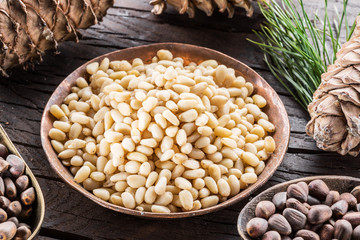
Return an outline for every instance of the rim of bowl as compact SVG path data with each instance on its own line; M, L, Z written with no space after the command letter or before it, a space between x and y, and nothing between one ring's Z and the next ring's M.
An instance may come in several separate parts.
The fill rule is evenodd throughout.
M234 204L247 197L270 179L282 161L287 150L290 136L290 125L287 113L283 104L280 98L272 87L256 72L245 64L227 55L212 49L188 44L178 43L157 43L153 44L145 45L123 49L104 54L89 61L83 64L66 77L55 90L45 106L41 121L41 139L42 145L51 166L60 177L73 188L94 202L106 208L119 212L136 216L151 218L182 218L202 215L220 210ZM272 102L276 102L275 106L281 114L278 116L282 121L282 126L276 126L276 130L273 136L278 135L281 129L282 134L279 138L281 139L281 144L276 143L277 147L271 157L265 161L269 162L271 158L276 163L269 169L267 169L267 164L264 170L260 175L258 181L234 196L225 201L208 208L185 212L165 213L157 213L135 210L122 207L100 199L84 188L73 180L73 176L65 166L61 163L51 145L48 136L48 131L52 128L52 123L49 112L50 106L54 104L57 99L63 100L69 93L71 88L75 83L75 79L83 75L79 75L89 63L102 60L103 58L112 56L123 53L125 55L134 51L144 50L147 54L151 53L152 57L156 55L156 51L162 49L167 49L171 51L180 50L191 60L191 52L195 52L211 56L220 63L225 64L228 68L228 62L243 70L240 70L233 67L238 74L245 76L244 71L253 78L245 80L252 82L254 79L259 81L260 86L254 85L254 89L267 89L267 95L263 97L268 100L268 96L272 97ZM124 56L122 59L116 58L118 60L126 59ZM73 79L71 85L69 81ZM144 59L140 56L136 56L142 59Z

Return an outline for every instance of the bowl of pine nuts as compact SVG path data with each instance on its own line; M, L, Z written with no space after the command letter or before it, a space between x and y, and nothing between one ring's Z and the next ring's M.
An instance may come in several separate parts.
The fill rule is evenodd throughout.
M197 46L175 43L162 43L130 48L109 53L91 60L74 71L57 87L44 109L41 125L41 137L44 150L52 167L65 182L88 198L102 206L122 213L151 218L180 218L201 215L219 210L244 199L261 186L271 177L281 163L289 143L290 127L285 108L279 97L266 81L253 70L241 62L217 51Z

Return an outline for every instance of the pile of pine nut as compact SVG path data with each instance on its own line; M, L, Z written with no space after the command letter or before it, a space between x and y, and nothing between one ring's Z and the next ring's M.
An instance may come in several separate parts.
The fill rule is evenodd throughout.
M50 112L56 119L49 133L52 145L64 165L69 167L75 181L101 199L127 208L162 213L196 210L213 206L237 194L243 189L257 181L257 176L265 169L265 162L275 149L275 140L268 134L275 131L275 127L269 120L267 115L261 110L267 103L264 97L255 94L253 85L240 76L235 76L235 70L219 64L214 60L206 60L199 64L192 62L184 66L184 60L179 57L174 58L169 50L159 50L150 64L144 64L140 58L136 58L131 63L127 61L111 61L105 57L100 64L96 62L90 63L86 68L90 80L79 77L61 106L55 105L51 106Z

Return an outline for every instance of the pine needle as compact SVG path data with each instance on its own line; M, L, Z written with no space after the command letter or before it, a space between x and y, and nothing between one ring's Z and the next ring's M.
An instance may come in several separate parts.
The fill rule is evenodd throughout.
M269 68L272 73L303 108L307 109L308 104L312 101L312 97L314 92L318 87L321 81L321 74L327 71L327 66L333 63L336 58L336 53L341 47L340 37L342 29L345 28L346 32L346 39L349 39L355 28L355 23L349 27L346 11L349 0L343 0L343 8L340 15L337 11L338 19L330 19L328 12L328 0L324 0L325 6L324 16L322 20L317 14L312 15L313 21L305 10L303 0L297 0L300 7L299 11L291 0L281 0L281 5L274 0L268 4L259 4L260 9L267 21L260 26L260 31L254 31L260 42L248 39L251 42L258 45L264 53L264 59Z

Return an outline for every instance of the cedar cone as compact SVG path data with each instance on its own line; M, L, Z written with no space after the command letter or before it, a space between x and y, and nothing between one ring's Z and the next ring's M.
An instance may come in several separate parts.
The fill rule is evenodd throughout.
M6 70L18 65L24 65L29 62L36 60L40 60L45 51L49 49L56 49L59 42L72 39L78 40L76 29L85 29L101 20L109 7L113 5L113 0L0 0L0 75L6 75Z
M344 44L337 54L337 59L333 65L328 66L328 71L321 76L322 81L319 87L314 94L312 103L309 104L308 109L311 119L306 128L307 134L315 139L318 147L327 151L335 151L342 155L349 154L356 157L360 151L360 16L356 20L357 23L356 28L350 40Z
M187 13L190 18L193 18L195 15L195 10L196 8L206 13L207 16L211 16L215 8L219 8L219 12L223 12L228 11L228 17L232 18L235 12L234 7L240 7L245 9L248 17L252 16L254 10L252 4L252 0L151 0L149 4L153 5L152 13L158 15L162 13L166 8L167 4L171 5L181 14ZM270 0L256 0L269 4Z

